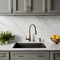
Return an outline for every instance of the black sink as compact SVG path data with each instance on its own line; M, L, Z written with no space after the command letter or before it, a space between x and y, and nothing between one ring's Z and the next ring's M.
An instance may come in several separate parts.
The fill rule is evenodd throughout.
M14 43L16 44L12 47L15 48L45 48L47 47L43 44L45 43Z

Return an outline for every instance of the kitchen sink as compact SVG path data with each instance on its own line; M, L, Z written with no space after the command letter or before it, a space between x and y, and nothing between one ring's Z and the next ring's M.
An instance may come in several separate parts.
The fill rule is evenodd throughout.
M45 44L43 43L14 43L16 44L12 47L15 48L46 48Z

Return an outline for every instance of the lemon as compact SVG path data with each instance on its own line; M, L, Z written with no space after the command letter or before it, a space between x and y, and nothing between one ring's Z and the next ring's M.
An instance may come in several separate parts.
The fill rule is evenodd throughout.
M54 39L56 38L56 35L52 35L51 38Z
M58 40L60 39L60 36L56 36L55 39Z

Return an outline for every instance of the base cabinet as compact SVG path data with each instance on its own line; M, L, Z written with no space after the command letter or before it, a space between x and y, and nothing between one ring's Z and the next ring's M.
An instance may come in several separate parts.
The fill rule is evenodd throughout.
M50 55L50 60L60 60L60 52L51 52Z
M0 60L60 60L60 52L20 52L14 51L16 52L0 52Z
M49 60L49 52L11 52L11 60Z
M0 60L9 60L9 52L0 52Z

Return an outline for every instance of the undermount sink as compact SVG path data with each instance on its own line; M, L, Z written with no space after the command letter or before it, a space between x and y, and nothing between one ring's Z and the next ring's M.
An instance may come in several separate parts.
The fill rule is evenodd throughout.
M15 48L45 48L47 47L43 44L45 43L14 43L16 44L12 47Z

